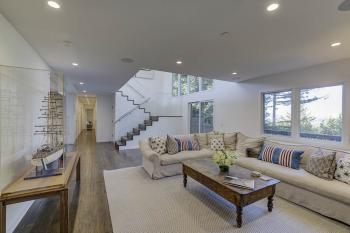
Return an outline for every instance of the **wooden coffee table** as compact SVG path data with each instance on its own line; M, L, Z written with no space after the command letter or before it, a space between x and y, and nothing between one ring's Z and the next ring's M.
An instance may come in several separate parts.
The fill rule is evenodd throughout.
M263 179L251 177L251 171L236 165L230 167L229 173L221 173L217 165L210 159L200 159L196 160L183 161L183 184L185 188L187 185L187 176L189 176L232 203L236 206L236 211L237 215L236 219L238 228L242 226L242 217L243 207L268 197L268 211L271 212L273 208L273 198L275 191L276 184L277 184L281 181L274 179L267 181L261 180ZM223 181L226 175L247 179L247 178L251 178L255 180L255 186L254 190L244 189L223 184Z

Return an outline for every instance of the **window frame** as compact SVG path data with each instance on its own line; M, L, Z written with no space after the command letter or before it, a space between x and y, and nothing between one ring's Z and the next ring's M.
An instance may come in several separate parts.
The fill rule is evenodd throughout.
M345 110L345 84L343 83L335 83L331 84L307 86L301 87L297 89L298 99L298 107L297 105L298 110L297 112L298 116L297 135L297 137L301 139L302 140L312 141L327 142L333 144L335 144L344 143L345 131ZM342 99L341 111L342 121L342 125L341 140L339 141L333 140L304 137L301 137L301 123L300 125L301 109L300 96L301 90L308 89L315 89L331 87L335 87L336 86L341 86L342 90L342 95L341 99Z
M293 133L293 124L294 126L293 119L293 104L294 100L293 95L294 97L293 90L294 89L283 89L281 90L271 91L265 92L261 92L261 114L260 114L262 119L261 120L261 131L262 135L266 136L281 137L288 137L288 138L292 137ZM291 92L291 130L289 135L277 134L273 134L265 133L265 100L264 96L267 94L272 94L279 93L281 92Z
M263 137L270 138L273 140L284 140L292 142L303 143L310 143L316 146L334 146L338 147L345 144L348 140L347 132L350 125L346 123L346 118L348 114L346 111L345 104L347 97L348 85L344 82L335 82L331 83L317 85L305 85L291 88L287 89L280 89L269 91L260 91L260 133ZM300 137L300 113L300 91L303 89L310 89L327 87L331 87L334 86L342 86L342 130L341 141L335 141L323 139ZM285 91L292 91L291 121L291 136L279 135L270 134L264 133L264 94L280 92L284 92Z
M200 107L199 114L199 119L198 117L199 123L199 132L196 133L202 133L201 130L201 115L202 115L201 111L202 103L205 102L212 102L213 107L213 111L212 115L213 119L213 131L214 129L215 111L215 101L212 99L208 99L210 100L206 100L192 101L187 103L188 105L188 127L188 133L190 133L191 129L191 124L190 126L191 120L191 104L198 103L199 103ZM193 132L192 134L194 134Z
M212 86L210 89L204 90L202 89L202 85L203 77L191 75L185 75L187 78L186 94L181 95L181 76L184 76L184 74L171 73L173 74L171 75L176 75L178 80L178 92L176 96L173 95L173 80L171 83L171 93L172 97L178 97L195 94L200 92L211 91L214 89L215 81L215 79L211 79L212 80ZM198 91L190 93L190 85L189 76L192 76L198 79ZM205 78L205 79L209 79L211 78ZM173 79L173 76L172 77Z

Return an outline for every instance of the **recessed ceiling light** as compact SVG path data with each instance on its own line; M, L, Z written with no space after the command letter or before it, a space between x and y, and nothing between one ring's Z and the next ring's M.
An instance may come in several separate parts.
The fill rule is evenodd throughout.
M88 91L84 90L83 89L83 93L86 93Z
M53 1L48 1L47 4L51 7L57 9L61 8L60 7L60 6L57 2Z
M83 85L84 85L84 82L81 82L78 84Z
M181 65L183 63L181 62L183 61L179 60L175 62L177 63L175 64Z
M78 66L80 64L73 62L72 65L74 66Z
M237 75L237 72L233 72L232 75Z
M121 61L124 63L132 63L135 61L133 59L129 58L121 58Z
M331 45L331 47L336 47L341 45L343 43L339 42L333 42Z
M279 8L279 4L277 3L273 3L269 5L268 5L266 9L267 9L267 11L271 12L277 10Z

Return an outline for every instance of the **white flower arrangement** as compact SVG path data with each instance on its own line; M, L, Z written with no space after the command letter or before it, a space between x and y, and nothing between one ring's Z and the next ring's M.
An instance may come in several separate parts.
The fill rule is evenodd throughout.
M216 151L213 156L213 161L220 166L230 166L234 164L237 159L237 156L235 151L227 150L218 150L220 151Z

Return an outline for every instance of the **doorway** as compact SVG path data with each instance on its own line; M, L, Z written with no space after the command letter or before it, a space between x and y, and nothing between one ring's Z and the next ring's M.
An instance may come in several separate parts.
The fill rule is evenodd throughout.
M97 128L96 121L96 96L90 95L79 95L81 96L77 96L76 111L76 120L77 138L83 132L85 132L92 133L96 140L95 134L96 126Z

